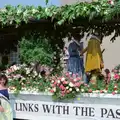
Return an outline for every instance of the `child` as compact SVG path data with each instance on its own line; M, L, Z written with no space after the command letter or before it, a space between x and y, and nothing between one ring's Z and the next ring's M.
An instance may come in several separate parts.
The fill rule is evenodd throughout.
M108 69L106 69L104 70L105 74L105 83L108 84L110 83L111 75L110 74L110 70Z
M0 114L1 112L0 116L0 120L6 120L7 117L8 120L12 120L13 119L11 106L9 102L9 97L7 85L8 81L7 77L5 75L1 74L0 77Z

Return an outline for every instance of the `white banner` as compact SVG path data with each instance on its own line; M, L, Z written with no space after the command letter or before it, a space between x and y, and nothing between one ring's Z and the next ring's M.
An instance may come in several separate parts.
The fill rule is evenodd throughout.
M51 119L60 120L68 120L66 119L73 120L108 120L116 120L120 119L120 106L116 105L97 104L84 104L72 103L68 103L50 102L46 102L32 101L28 101L19 100L15 101L11 101L14 102L15 118L27 119L34 120L47 120Z

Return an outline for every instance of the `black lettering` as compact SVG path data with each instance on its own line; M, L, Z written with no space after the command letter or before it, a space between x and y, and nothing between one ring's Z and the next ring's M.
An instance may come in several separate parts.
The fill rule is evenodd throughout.
M27 111L27 107L25 103L22 103L23 109L22 107L22 111Z
M101 117L105 117L103 116L107 114L107 109L103 108L101 108Z
M75 115L78 115L78 109L80 109L80 107L78 107L74 106L73 109L75 108Z
M56 106L58 109L58 114L60 114L60 109L63 107L59 105L56 105Z
M88 115L88 107L81 107L81 116L89 116ZM84 111L84 109L85 109L85 110ZM84 114L85 112L85 115Z
M15 109L16 111L20 111L20 108L18 108L18 103L15 103Z
M29 112L34 112L33 107L32 109L33 105L34 104L28 104L29 106Z
M53 104L53 114L55 114L55 106Z
M120 109L117 109L116 112L116 118L120 119Z
M95 116L94 111L95 109L91 107L89 109L89 116L94 117Z
M115 118L114 114L111 108L108 113L107 117L108 119L111 115L113 119L114 118Z
M22 111L22 103L20 103L20 111Z
M63 114L69 114L69 106L63 106Z
M40 105L36 104L34 105L34 109L35 107L34 112L38 112L39 111L39 107L38 106Z
M50 113L51 107L53 105L47 105L43 104L42 106L43 106L44 113L47 113L45 112Z

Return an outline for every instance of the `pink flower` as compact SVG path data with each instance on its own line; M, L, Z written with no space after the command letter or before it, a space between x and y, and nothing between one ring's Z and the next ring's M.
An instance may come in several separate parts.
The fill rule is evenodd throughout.
M61 91L62 98L63 97L65 96L65 91Z
M59 87L61 90L65 90L65 87L61 84Z
M92 89L89 89L88 92L91 93L92 93Z
M84 83L84 86L89 87L87 86L89 85Z
M112 94L113 95L117 94L113 91Z
M78 77L78 73L76 73L76 77Z
M68 77L70 76L69 72L68 71L67 73L64 74Z
M69 89L68 91L67 89L66 93L70 93Z
M54 93L54 90L51 89L50 92L53 93Z
M71 76L76 77L76 74L74 74Z
M55 85L58 83L55 81L54 84Z
M114 78L118 80L120 77L117 73L116 75L115 73Z
M75 83L75 87L80 87L81 83L80 82L76 82L78 83Z
M57 86L60 86L60 83L57 83Z
M63 84L68 84L68 81L63 81Z
M82 77L78 77L76 78L77 80L78 81L82 80Z
M53 84L50 86L55 87L55 85Z
M100 93L104 93L104 91L102 90L100 90Z

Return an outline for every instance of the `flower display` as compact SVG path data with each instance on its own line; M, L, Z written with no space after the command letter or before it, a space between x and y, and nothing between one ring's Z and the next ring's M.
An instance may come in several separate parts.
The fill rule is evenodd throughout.
M42 75L41 72L39 73L34 69L33 68L34 64L29 65L23 64L19 64L21 65L14 65L12 66L6 70L4 72L8 78L9 82L9 90L15 93L19 93L20 91L40 92L50 92L55 100L58 99L62 100L63 99L70 99L75 98L78 94L83 93L93 93L110 94L114 95L120 93L120 65L116 66L110 73L110 79L109 83L106 84L104 79L106 79L105 77L101 80L98 79L97 82L97 86L94 85L90 82L89 84L85 84L82 78L83 77L79 77L76 75L72 75L68 73L66 73L62 75L53 75L47 74L51 71L47 72L48 68L42 66L42 70L47 71L45 75Z
M60 77L56 75L57 76L52 76L50 80L51 82L51 87L50 92L54 93L53 94L53 97L56 99L68 99L76 97L77 94L80 93L81 89L81 85L82 86L84 85L84 81L83 83L82 78L75 78L74 80L73 76L72 78L67 72L64 76Z

